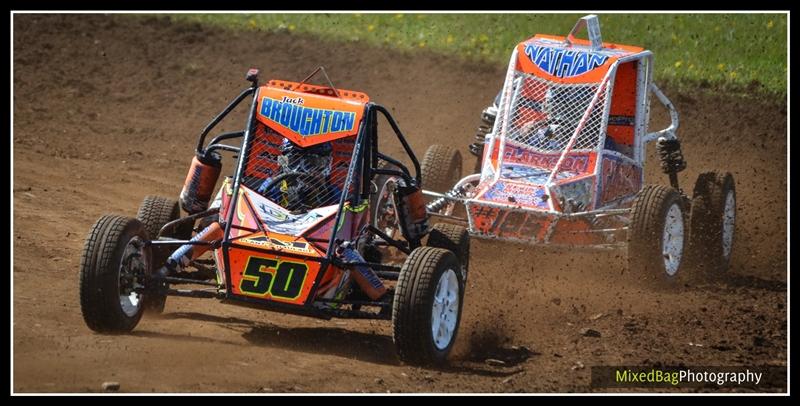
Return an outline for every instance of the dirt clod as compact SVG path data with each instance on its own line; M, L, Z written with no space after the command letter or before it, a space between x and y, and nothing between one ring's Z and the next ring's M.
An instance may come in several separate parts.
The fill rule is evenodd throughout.
M602 335L599 331L589 328L583 328L579 331L581 335L587 337L601 337Z
M115 392L119 391L120 387L120 383L118 382L110 381L108 382L104 382L101 387L102 387L103 391L110 392Z

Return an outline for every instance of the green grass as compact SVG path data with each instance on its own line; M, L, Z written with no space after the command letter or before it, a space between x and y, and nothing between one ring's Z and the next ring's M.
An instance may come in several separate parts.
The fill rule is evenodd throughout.
M656 59L655 80L683 87L694 87L704 84L736 92L769 94L785 97L787 90L787 14L599 14L603 41L642 46L653 51ZM491 63L507 64L512 46L536 33L566 35L581 14L384 14L362 13L358 14L193 14L170 15L171 20L199 22L234 29L296 32L310 34L339 41L357 41L405 50L423 49Z

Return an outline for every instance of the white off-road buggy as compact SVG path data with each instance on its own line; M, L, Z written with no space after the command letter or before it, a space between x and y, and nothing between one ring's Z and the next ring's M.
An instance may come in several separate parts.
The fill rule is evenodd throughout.
M422 169L429 214L465 224L473 237L543 245L594 248L627 248L630 268L655 278L674 280L688 261L716 272L728 268L732 252L736 206L735 182L731 173L714 171L700 173L690 198L679 186L678 173L686 167L676 133L679 115L673 105L652 81L653 54L643 48L602 42L597 16L583 16L566 37L539 34L518 44L512 53L504 85L493 106L483 111L479 140L469 148L478 158L476 172L461 179L462 157L456 148L439 145L430 146L423 160ZM645 145L654 140L663 172L668 175L669 185L644 185ZM668 109L671 120L670 126L657 132L648 131L651 94ZM585 27L589 40L577 39L575 34Z

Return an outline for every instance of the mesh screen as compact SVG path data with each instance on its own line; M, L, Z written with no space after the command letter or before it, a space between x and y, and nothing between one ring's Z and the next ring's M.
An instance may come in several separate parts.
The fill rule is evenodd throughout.
M258 123L251 139L242 184L272 201L293 212L302 212L321 207L338 204L340 199L353 153L355 137L345 138L303 149L293 146L279 134L262 123ZM359 183L355 178L350 191Z
M521 72L516 71L513 78L510 101L502 98L498 116L499 128L502 132L505 124L505 139L539 152L561 152L566 148L570 139L574 134L600 84L559 84ZM598 146L602 130L602 114L605 103L605 92L602 92L585 125L578 136L572 150L593 150ZM505 123L509 109L506 104L510 105L510 115Z

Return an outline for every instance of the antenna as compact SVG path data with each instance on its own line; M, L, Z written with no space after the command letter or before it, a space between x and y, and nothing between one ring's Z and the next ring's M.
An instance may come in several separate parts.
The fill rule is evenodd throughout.
M325 68L322 66L318 66L313 72L300 82L294 90L298 88L303 84L304 84L313 77L319 72L321 71L328 83L330 87L338 98L342 98L341 97L327 74Z
M577 34L581 28L586 28L591 45L591 49L594 51L598 51L602 50L602 42L599 21L597 15L592 14L580 18L568 35L565 40L566 46L571 46L575 40L575 34Z

